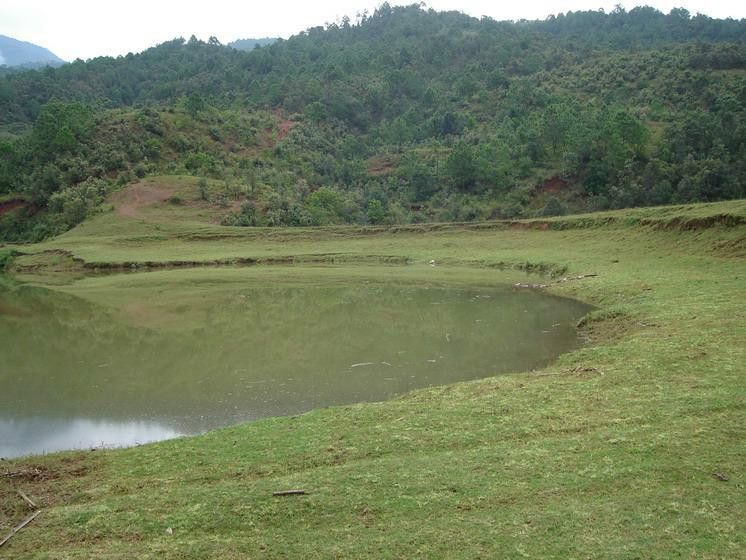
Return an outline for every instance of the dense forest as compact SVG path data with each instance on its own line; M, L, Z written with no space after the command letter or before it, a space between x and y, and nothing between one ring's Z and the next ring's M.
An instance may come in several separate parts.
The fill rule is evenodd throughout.
M440 13L417 5L394 8L385 3L372 14L304 31L286 40L244 51L220 44L219 40L175 39L139 54L74 62L59 68L13 73L0 78L0 240L36 240L65 231L98 209L109 191L150 174L188 174L224 184L222 195L209 194L214 205L240 200L240 210L226 213L225 225L263 226L456 221L556 215L571 211L738 198L746 195L746 21L718 20L677 8L666 15L651 8L569 13L538 21L502 22L452 12Z

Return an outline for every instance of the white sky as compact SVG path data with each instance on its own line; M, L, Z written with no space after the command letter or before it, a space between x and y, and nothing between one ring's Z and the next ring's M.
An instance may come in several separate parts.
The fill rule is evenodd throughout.
M65 60L86 59L102 55L122 55L128 52L139 52L158 43L181 36L187 38L193 34L204 40L213 35L224 43L240 38L257 38L271 36L287 37L307 28L339 20L345 14L354 20L356 14L365 10L372 12L383 0L335 0L297 1L283 0L263 1L241 0L129 0L125 2L114 2L103 0L0 0L0 33L46 47ZM476 17L487 15L497 20L516 19L542 19L551 14L570 11L603 9L610 12L617 3L628 9L641 4L651 5L666 13L673 7L684 7L694 14L701 13L714 17L746 18L746 2L729 0L651 0L647 2L616 0L562 0L558 1L528 0L505 2L482 0L429 0L426 6L438 10L460 10ZM414 0L399 1L389 0L390 5L413 4Z

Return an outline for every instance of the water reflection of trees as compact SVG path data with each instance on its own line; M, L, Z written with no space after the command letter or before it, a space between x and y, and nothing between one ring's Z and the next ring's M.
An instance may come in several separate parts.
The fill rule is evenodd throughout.
M382 399L413 388L540 366L577 342L571 325L585 310L578 303L533 293L493 290L488 292L437 288L424 289L359 283L351 286L335 285L248 287L234 286L196 292L192 287L171 286L168 298L141 290L133 298L141 307L121 303L112 308L56 291L27 287L3 290L0 300L24 313L0 316L0 343L2 350L3 409L14 416L40 414L55 417L160 418L204 418L198 422L216 424L274 414L287 414L329 404ZM150 304L152 314L133 316L130 311ZM357 363L371 364L350 368Z

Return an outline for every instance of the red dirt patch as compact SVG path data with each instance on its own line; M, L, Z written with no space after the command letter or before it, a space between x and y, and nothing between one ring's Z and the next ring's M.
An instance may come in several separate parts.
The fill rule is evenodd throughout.
M539 187L540 192L556 194L568 187L568 183L558 176L555 176L545 180Z
M15 209L29 207L29 203L24 200L20 199L12 199L0 203L0 215L7 213Z
M277 136L278 140L283 140L289 133L297 124L296 122L289 120L281 120L278 126L278 131Z
M141 217L141 210L146 207L160 204L168 200L174 193L177 187L170 185L169 186L138 183L129 186L111 196L110 200L115 206L118 215L133 218L137 218Z
M282 110L277 108L272 111L274 116L278 119L276 140L280 141L287 137L291 130L298 124L297 122L285 117ZM269 132L272 130L271 128L267 131Z

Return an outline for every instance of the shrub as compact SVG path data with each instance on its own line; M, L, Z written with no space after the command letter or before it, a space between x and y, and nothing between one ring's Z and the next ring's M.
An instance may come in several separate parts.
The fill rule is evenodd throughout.
M566 211L564 205L555 197L550 197L541 212L541 215L545 217L565 215Z
M197 184L197 187L199 198L206 201L208 198L208 183L206 177L200 177Z
M99 179L88 179L80 184L60 190L50 197L48 207L51 212L59 215L62 225L66 228L70 228L79 223L95 211L102 202L108 189L107 183Z
M13 256L13 251L9 249L4 249L0 248L0 273L7 268L11 261Z
M222 221L222 225L251 227L264 225L263 221L260 214L257 209L256 205L253 202L249 201L244 203L243 203L239 212L224 217Z
M380 224L384 223L387 214L386 209L380 200L376 199L373 199L368 202L367 212L367 216L369 223L374 224Z

